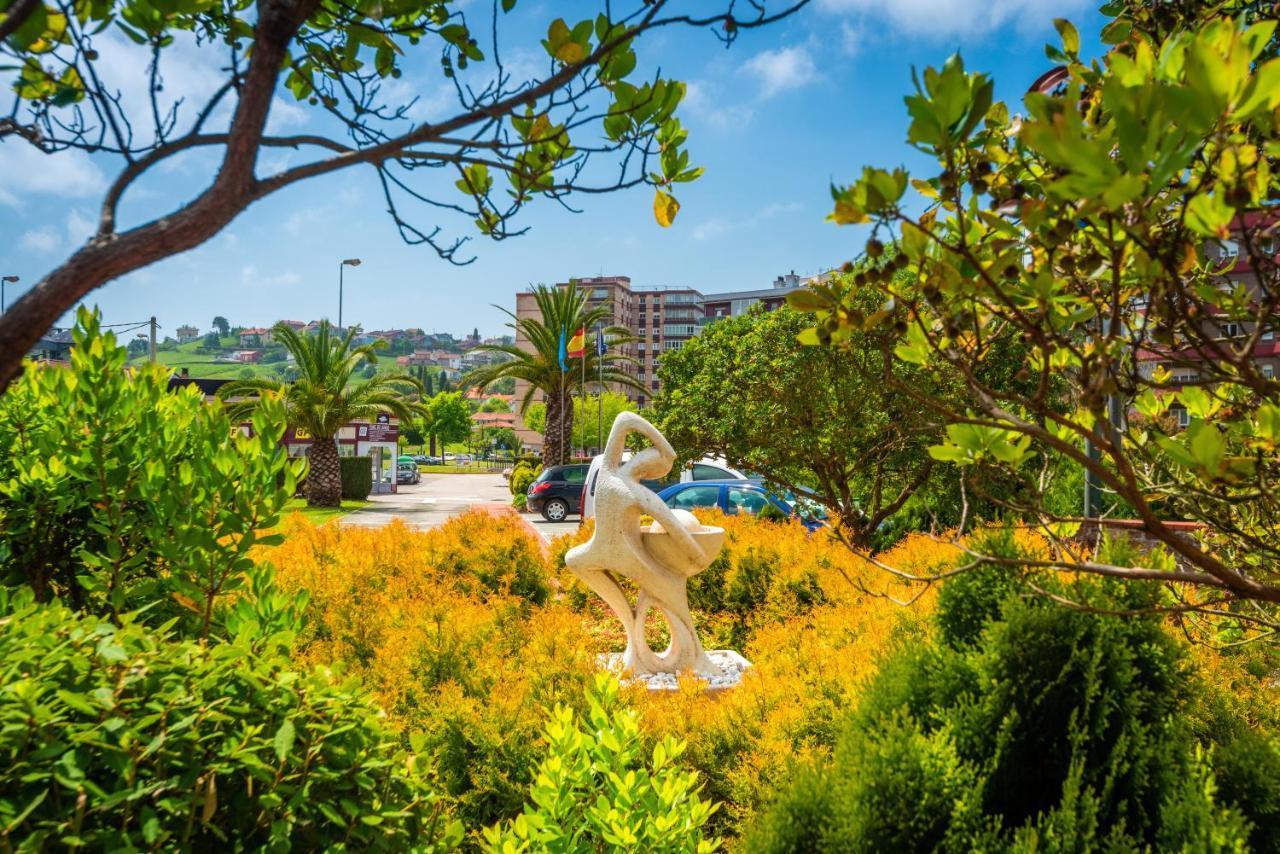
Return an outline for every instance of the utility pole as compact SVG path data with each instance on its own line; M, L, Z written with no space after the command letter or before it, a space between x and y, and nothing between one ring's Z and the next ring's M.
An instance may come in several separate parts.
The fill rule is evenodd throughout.
M149 322L149 359L152 364L156 363L157 355L157 321L155 316L151 316Z

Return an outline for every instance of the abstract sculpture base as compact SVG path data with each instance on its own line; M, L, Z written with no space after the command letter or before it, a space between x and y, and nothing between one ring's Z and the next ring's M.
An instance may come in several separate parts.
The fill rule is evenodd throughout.
M713 692L732 688L739 684L746 670L753 665L737 652L732 650L708 650L707 655L720 671L720 675L711 677L696 677L706 682L706 691ZM656 673L637 675L625 672L622 653L609 653L599 656L599 661L602 667L618 674L623 683L641 683L646 685L650 691L675 691L678 687L678 679L676 673Z

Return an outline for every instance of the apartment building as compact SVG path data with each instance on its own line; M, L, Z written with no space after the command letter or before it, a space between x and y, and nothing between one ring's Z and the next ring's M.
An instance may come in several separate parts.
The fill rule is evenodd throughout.
M582 277L574 280L578 288L586 292L588 306L607 306L609 313L607 324L630 329L637 340L614 350L636 361L630 370L644 389L618 388L640 407L647 406L662 389L657 370L663 354L679 349L699 332L703 325L718 318L736 316L758 303L764 303L771 311L785 302L787 292L806 284L817 277L800 277L793 272L776 279L770 288L704 295L692 287L634 287L629 276ZM516 293L516 318L540 318L533 290ZM518 424L517 436L528 445L540 446L542 437ZM528 385L517 381L515 399L522 400ZM516 346L528 347L528 340L517 329ZM589 334L589 346L595 341ZM569 287L567 281L558 287Z

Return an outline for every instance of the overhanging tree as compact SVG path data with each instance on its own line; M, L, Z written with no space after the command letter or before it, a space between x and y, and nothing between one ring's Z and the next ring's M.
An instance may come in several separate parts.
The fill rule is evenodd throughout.
M413 209L460 214L493 240L523 233L512 219L532 198L547 197L567 206L573 193L602 193L645 184L655 186L655 217L668 226L678 209L671 187L699 176L685 149L686 134L674 112L685 91L682 82L655 77L641 82L636 45L646 33L677 26L707 29L728 43L742 30L764 26L796 10L805 0L779 6L726 0L719 9L664 0L601 3L602 13L574 22L552 19L542 44L548 62L541 74L517 79L502 61L498 39L515 0L491 4L491 18L473 27L451 0L394 0L352 4L329 0L196 0L173 7L134 0L71 4L30 0L5 0L0 21L0 55L16 69L15 102L0 121L0 137L56 157L70 151L120 158L120 169L104 195L94 235L0 317L0 387L11 381L28 349L57 318L95 288L119 276L206 242L254 202L308 179L364 164L374 169L396 228L407 242L426 245L456 264L464 238L448 238L442 225L415 224ZM209 183L191 198L160 203L131 224L120 221L121 202L137 182L181 153L211 151L220 161ZM386 85L432 46L439 48L439 73L454 84L459 109L433 123L410 120L411 105L388 94ZM177 48L219 52L226 76L202 104L164 95L165 72ZM274 99L292 98L314 118L307 133L280 136L267 131ZM145 98L125 97L114 87L107 70L132 64L148 70ZM258 154L272 147L303 151L304 162L263 176ZM612 169L588 168L602 157L612 160ZM101 35L110 27L135 45Z
M1280 493L1280 384L1257 360L1280 324L1280 275L1275 238L1280 217L1280 71L1274 18L1250 23L1250 4L1225 4L1246 17L1227 17L1217 4L1109 3L1114 19L1102 32L1108 52L1095 62L1081 59L1078 32L1060 20L1061 47L1050 51L1063 65L1056 89L1027 93L1022 119L992 100L992 80L965 70L958 57L924 73L908 101L911 145L938 159L938 171L919 181L902 171L868 168L852 185L834 188L836 223L866 223L899 239L898 276L876 279L888 301L874 316L857 314L835 293L820 289L799 299L819 316L806 341L841 346L851 337L884 327L897 330L896 359L964 381L973 403L961 409L899 381L897 386L949 421L948 440L932 450L936 458L968 468L995 467L1023 481L1022 498L1007 508L1048 536L1056 546L1034 571L1066 570L1170 582L1169 610L1218 614L1274 625L1264 602L1280 602ZM1080 558L1066 537L1078 529L1082 514L1056 512L1046 505L1033 460L1047 458L1084 470L1177 558L1178 566L1116 566ZM992 337L1011 334L1027 342L1025 377L1032 388L994 385L980 377ZM1196 538L1186 537L1169 519L1203 523ZM909 184L924 196L925 205L906 199ZM1053 389L1056 378L1069 385L1065 396Z

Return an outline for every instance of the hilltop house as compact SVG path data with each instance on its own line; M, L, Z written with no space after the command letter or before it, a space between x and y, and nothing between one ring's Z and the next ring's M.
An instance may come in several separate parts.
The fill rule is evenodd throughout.
M270 329L253 327L242 330L239 335L240 345L243 348L262 346L270 343L272 339Z
M190 325L185 325L177 327L176 332L176 339L179 344L184 344L200 339L200 334L198 328Z

